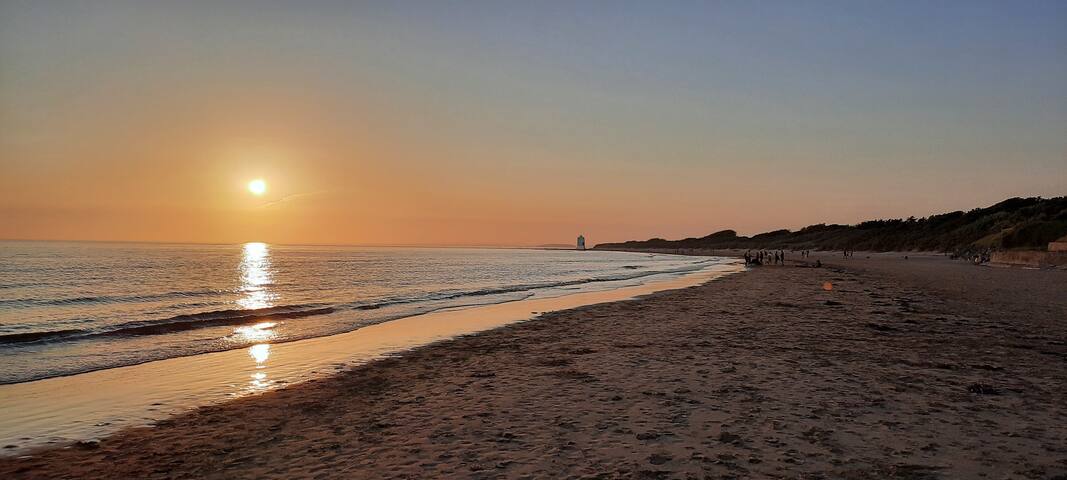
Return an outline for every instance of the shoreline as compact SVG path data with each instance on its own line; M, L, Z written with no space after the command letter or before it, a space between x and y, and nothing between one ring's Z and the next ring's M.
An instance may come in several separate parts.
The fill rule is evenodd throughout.
M339 334L275 343L262 343L243 348L156 360L125 366L11 384L0 385L0 410L22 412L22 416L0 418L0 456L17 455L41 446L57 446L99 438L125 428L150 424L198 407L215 404L321 378L412 349L534 318L537 314L598 303L627 300L667 289L682 288L744 270L734 262L710 265L681 275L654 279L641 284L490 304L447 308L370 325Z
M0 335L0 362L8 361L0 377L0 385L23 383L169 359L246 348L261 342L277 344L346 333L366 326L441 310L479 306L525 299L561 296L584 291L596 291L646 283L698 271L724 259L705 256L658 255L669 264L647 262L640 253L599 252L591 256L610 255L621 263L612 269L583 269L579 275L501 279L495 283L443 287L440 291L420 289L363 297L358 291L342 292L335 283L331 294L302 291L300 286L315 278L294 277L282 282L289 286L255 294L278 298L270 300L221 294L229 287L160 292L142 291L136 294L41 293L43 297L8 300L5 334ZM186 306L180 299L187 295L206 295L206 300ZM267 271L241 270L241 282ZM139 302L158 301L150 312L137 310ZM49 328L49 322L37 321L51 314L61 327ZM134 308L129 315L110 315L114 312ZM92 355L93 351L119 353L114 355ZM240 288L253 290L261 287L242 284ZM528 249L518 257L530 257ZM292 251L278 252L285 258ZM26 322L19 321L19 315L26 315ZM240 258L246 259L249 252L243 251ZM638 265L620 265L632 261Z
M1067 397L1066 299L1054 295L1067 285L1065 272L977 268L937 259L859 259L844 265L825 257L824 268L766 266L701 285L651 294L634 301L603 303L545 314L538 318L420 348L308 383L193 411L148 428L128 429L99 442L34 451L28 458L0 457L0 474L12 478L110 477L165 478L316 478L461 476L475 478L572 477L645 478L727 477L936 478L1050 478L1067 473L1067 407L1058 400Z

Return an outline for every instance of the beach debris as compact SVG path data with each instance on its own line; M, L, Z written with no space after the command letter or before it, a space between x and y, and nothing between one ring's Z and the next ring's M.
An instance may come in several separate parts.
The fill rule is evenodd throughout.
M88 450L92 450L100 448L100 442L97 440L85 440L76 442L73 446L79 449Z
M994 387L987 384L978 383L974 383L967 387L968 392L983 395L999 395L1002 393L1000 389Z

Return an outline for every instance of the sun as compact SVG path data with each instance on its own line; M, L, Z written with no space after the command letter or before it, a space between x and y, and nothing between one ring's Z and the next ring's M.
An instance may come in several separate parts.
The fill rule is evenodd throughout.
M248 182L248 190L253 194L258 196L263 194L267 191L267 186L264 180L260 179L256 179Z

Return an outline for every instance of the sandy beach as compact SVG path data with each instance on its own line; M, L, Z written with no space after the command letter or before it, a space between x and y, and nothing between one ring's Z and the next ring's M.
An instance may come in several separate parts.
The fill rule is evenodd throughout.
M869 259L862 252L847 260L824 254L822 268L808 268L791 260L786 266L765 266L689 288L656 293L637 301L609 303L546 314L534 320L422 348L320 380L179 415L152 428L129 429L99 441L0 459L1 478L958 478L1065 478L1067 463L1067 272L975 267L936 256L880 254Z
M1067 480L1067 5L1067 0L913 1L484 2L486 1L0 1L0 479L542 479Z

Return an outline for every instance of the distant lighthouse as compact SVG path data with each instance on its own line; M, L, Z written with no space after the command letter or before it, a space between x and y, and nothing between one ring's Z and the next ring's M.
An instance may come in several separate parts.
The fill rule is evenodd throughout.
M582 234L577 237L577 241L576 248L578 250L585 250L586 248L585 238Z

